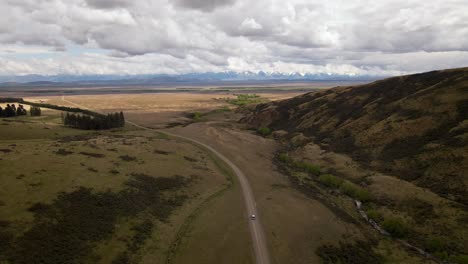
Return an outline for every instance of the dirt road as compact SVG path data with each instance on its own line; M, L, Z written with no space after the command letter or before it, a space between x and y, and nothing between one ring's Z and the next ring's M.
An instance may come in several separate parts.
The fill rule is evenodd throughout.
M250 185L246 177L240 169L231 161L222 154L210 146L199 141L191 138L179 135L166 131L161 131L172 136L190 141L207 149L227 164L234 172L238 178L240 183L247 211L246 217L249 218L249 225L256 262L258 264L271 264L263 228L260 222L261 218L257 211L256 204ZM145 130L153 130L155 129L148 128L127 120L126 122L132 125ZM62 100L83 109L90 109L67 100L62 95ZM256 215L256 219L251 219L250 215Z
M269 264L270 260L263 228L261 224L254 197L249 183L246 177L240 169L232 162L222 154L210 146L194 139L172 133L167 131L162 131L166 134L175 137L187 140L204 147L210 151L227 164L234 172L238 178L240 183L247 211L247 216L249 219L249 225L256 262L258 264ZM148 130L154 130L139 125L130 121L125 121L128 123L140 128ZM250 219L250 215L256 215L256 219Z

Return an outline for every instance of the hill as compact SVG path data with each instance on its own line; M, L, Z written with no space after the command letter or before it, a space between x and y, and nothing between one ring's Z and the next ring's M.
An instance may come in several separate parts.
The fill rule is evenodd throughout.
M337 87L321 91L308 93L291 99L257 105L242 121L255 128L267 127L273 130L283 130L287 132L286 138L299 137L319 144L322 148L336 152L349 154L353 159L370 168L387 173L429 189L449 199L468 205L468 153L467 149L468 133L468 68L459 68L390 78L358 86Z

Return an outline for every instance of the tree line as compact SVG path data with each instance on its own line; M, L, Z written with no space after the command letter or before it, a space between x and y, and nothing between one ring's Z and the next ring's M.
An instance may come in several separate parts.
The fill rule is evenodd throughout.
M86 115L82 115L73 113L71 114L67 112L65 116L63 116L63 123L68 126L75 128L87 130L98 130L122 127L125 125L125 120L123 112L117 113L118 112L105 115L94 116Z
M62 120L65 125L75 128L89 130L100 130L121 127L125 126L125 120L123 112L119 112L111 113L106 115L91 111L75 107L71 107L61 106L43 103L39 103L26 101L22 98L0 98L0 103L18 102L32 106L30 111L31 115L41 115L41 107L46 108L67 112L64 116L62 112Z
M1 106L0 109L0 117L12 117L16 116L27 115L27 110L22 106L24 105L19 104L17 108L15 105L16 104L7 104L7 105L4 110Z

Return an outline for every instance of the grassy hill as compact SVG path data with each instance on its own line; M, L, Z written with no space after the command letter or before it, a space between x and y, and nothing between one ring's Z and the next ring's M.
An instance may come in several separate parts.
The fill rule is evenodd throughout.
M319 143L321 147L335 152L346 153L365 166L400 178L431 190L446 198L468 205L468 154L467 150L468 132L468 68L459 68L390 78L359 86L339 87L305 94L291 99L257 105L242 121L257 129L267 127L273 131L284 130L288 140L298 136L304 140Z

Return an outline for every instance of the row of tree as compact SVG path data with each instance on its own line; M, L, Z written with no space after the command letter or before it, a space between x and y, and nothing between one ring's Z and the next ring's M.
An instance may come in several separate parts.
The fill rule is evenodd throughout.
M7 105L4 110L1 106L0 109L0 117L11 117L16 116L27 115L27 110L22 106L24 105L19 104L17 108L15 105L16 104L7 104Z
M0 103L18 102L30 105L30 112L31 116L36 116L41 115L41 107L53 109L67 112L66 115L62 115L63 124L75 128L89 130L97 130L121 127L125 127L125 119L122 111L105 115L89 110L73 107L61 106L43 103L31 102L26 101L21 98L0 98ZM0 116L9 116L26 115L27 113L21 104L16 108L14 104L8 104L6 109L4 111L0 106Z
M125 125L125 120L123 112L104 115L94 115L94 116L70 113L67 112L65 116L62 117L65 125L80 129L89 130L98 130L122 127Z

